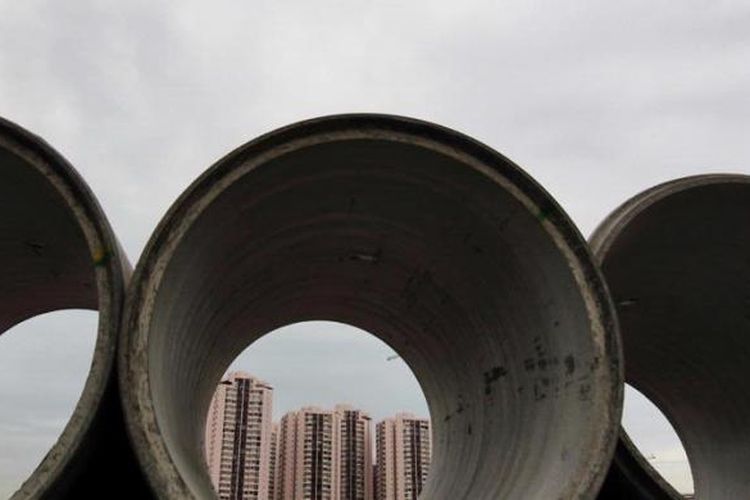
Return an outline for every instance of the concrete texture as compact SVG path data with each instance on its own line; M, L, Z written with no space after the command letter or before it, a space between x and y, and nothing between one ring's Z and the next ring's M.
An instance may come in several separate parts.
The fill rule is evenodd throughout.
M305 320L336 320L368 330L393 347L414 371L427 397L434 425L433 466L423 497L433 500L516 498L533 499L594 498L607 470L616 441L623 387L616 323L607 291L578 231L549 195L520 169L494 151L455 132L416 120L378 115L346 115L302 122L264 136L230 153L199 178L172 207L154 233L138 265L128 297L120 354L120 379L129 431L142 466L158 498L214 498L202 453L203 419L215 386L233 358L260 336L282 325Z
M694 478L696 498L716 500L747 498L750 487L750 436L747 431L750 420L750 362L750 177L739 175L704 175L681 179L657 186L631 199L615 211L597 230L591 240L592 248L600 262L618 312L626 362L626 380L650 399L670 421L685 446ZM608 495L609 486L618 484L650 493L626 498L677 498L676 492L654 480L654 472L633 446L620 445L601 498L622 498Z
M10 122L0 119L0 334L24 320L41 313L68 308L99 309L99 326L92 366L80 399L70 420L56 443L33 473L13 496L14 500L33 498L92 498L94 484L110 479L128 483L131 492L142 492L145 487L126 440L116 384L115 360L118 326L121 315L125 281L130 272L130 266L121 251L105 217L89 189L70 165L42 140ZM120 471L111 470L114 456L115 463L121 464Z

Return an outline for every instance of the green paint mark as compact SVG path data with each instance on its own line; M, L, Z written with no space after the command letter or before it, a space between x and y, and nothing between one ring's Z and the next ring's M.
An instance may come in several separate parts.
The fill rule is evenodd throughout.
M100 266L104 265L110 260L111 254L107 249L101 248L96 251L93 256L93 261L96 266Z
M546 206L541 208L537 214L537 217L540 222L543 222L548 219L550 215L552 215L553 211L552 207L548 206Z

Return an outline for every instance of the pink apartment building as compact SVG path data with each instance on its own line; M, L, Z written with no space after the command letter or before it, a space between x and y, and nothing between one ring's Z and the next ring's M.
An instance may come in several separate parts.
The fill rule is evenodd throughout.
M373 500L371 419L366 413L343 405L338 405L332 410L310 407L286 414L281 420L279 435L279 454L277 459L276 500Z
M416 500L422 490L429 472L431 460L431 429L429 419L423 419L407 413L401 413L392 418L388 418L378 423L376 429L377 455L376 480L377 500Z
M278 423L273 423L272 428L269 473L270 476L269 493L268 499L275 500L277 496L276 485L277 487L277 468L279 448L279 439L280 427Z
M273 388L268 384L246 373L240 372L231 372L218 386L211 403L207 420L205 438L206 458L212 482L220 500L269 500L273 490L272 459L272 410Z
M335 410L339 417L340 433L340 467L339 480L340 500L374 500L374 489L372 472L373 464L372 435L371 420L368 414L360 410L344 405L336 405Z

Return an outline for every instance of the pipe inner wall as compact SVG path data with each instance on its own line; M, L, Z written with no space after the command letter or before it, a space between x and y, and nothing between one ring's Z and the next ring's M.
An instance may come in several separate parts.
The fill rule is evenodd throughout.
M609 216L592 236L592 247L599 260L617 308L621 328L626 364L626 380L653 401L670 421L685 446L694 479L696 497L716 500L746 498L750 489L748 466L750 462L750 394L747 383L750 378L750 192L750 176L726 174L688 177L654 187L629 200ZM629 474L636 482L653 483L647 461L632 447L618 447L618 454L633 454L615 461L631 465ZM672 489L662 488L664 494L653 498L678 498Z
M130 265L121 253L104 215L89 188L70 165L44 141L10 122L0 118L0 334L26 319L50 311L73 308L99 310L98 332L91 367L77 406L58 440L33 473L12 498L62 498L74 491L81 491L75 485L91 464L86 461L95 451L91 440L99 427L96 418L109 387L115 382L114 362L116 342L124 294L124 281Z
M607 469L615 443L621 408L622 380L615 321L606 290L577 230L548 194L509 160L456 132L415 120L380 115L346 115L303 122L266 135L232 152L199 178L173 206L150 241L136 271L125 324L121 379L131 436L154 489L161 498L215 498L203 458L203 431L208 404L218 381L231 361L252 342L280 326L306 320L336 320L367 330L391 346L409 364L424 390L433 422L434 450L431 472L422 497L431 499L558 498L593 498Z

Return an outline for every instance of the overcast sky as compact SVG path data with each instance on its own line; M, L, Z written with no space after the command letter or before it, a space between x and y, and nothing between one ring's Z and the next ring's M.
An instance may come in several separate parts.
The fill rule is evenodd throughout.
M621 201L652 185L675 177L706 172L750 172L750 142L747 136L750 111L750 3L718 1L538 2L527 1L299 2L262 1L250 2L45 2L28 0L0 2L0 114L44 137L76 166L98 197L132 261L136 261L153 228L177 196L213 161L255 136L300 119L340 112L382 112L413 116L449 126L481 140L520 164L559 200L586 236ZM88 367L96 317L76 312L60 322L50 316L29 321L0 339L0 496L11 491L43 455L75 403ZM387 384L408 371L396 361L384 363L386 348L363 335L352 337L340 329L326 338L318 324L259 341L258 350L294 360L313 355L323 340L362 356L361 363L334 369ZM288 375L269 368L262 375L277 387L277 408L308 403L315 378L300 377L290 386ZM646 453L673 464L674 442L664 438L644 404L627 413L656 443ZM387 392L374 391L367 407L375 416L391 410L388 400L417 411L423 403L413 380L395 400ZM683 460L670 474L679 485L689 484ZM393 380L361 368L377 364L391 369ZM34 372L54 374L55 391L42 385L50 380ZM311 345L300 350L300 338Z

